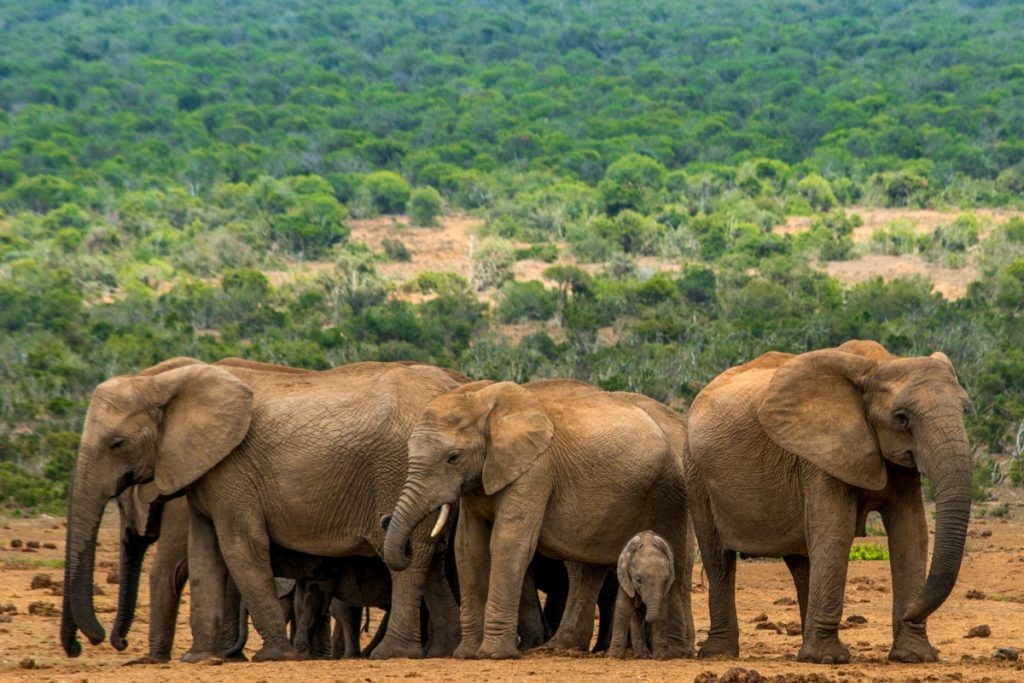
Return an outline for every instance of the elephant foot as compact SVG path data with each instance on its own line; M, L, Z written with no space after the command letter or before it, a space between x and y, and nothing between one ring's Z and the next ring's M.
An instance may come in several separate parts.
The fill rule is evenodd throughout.
M459 659L475 659L481 643L481 639L468 638L463 638L459 645L455 650L452 657Z
M699 649L698 656L700 659L704 659L716 657L737 658L739 655L739 650L738 637L722 637L716 638L710 636Z
M839 641L837 637L823 639L818 638L805 641L798 654L797 661L826 664L844 664L850 662L850 654L848 648Z
M196 650L189 650L184 653L181 659L182 663L200 663L215 659L222 660L220 653L212 651Z
M938 661L938 650L931 645L927 636L925 625L906 622L901 622L888 657L892 661L908 663L933 662Z
M170 659L169 656L160 656L148 655L146 656L130 660L124 663L123 666L146 665L167 663Z
M508 639L494 640L489 641L486 637L476 654L476 658L481 659L514 659L519 658L520 653L516 644L508 641Z
M266 644L254 654L252 662L275 661L289 661L302 659L301 655L290 645L286 647Z
M369 658L374 660L398 658L419 659L424 657L422 645L418 642L410 643L405 643L395 638L391 638L385 637L373 650Z

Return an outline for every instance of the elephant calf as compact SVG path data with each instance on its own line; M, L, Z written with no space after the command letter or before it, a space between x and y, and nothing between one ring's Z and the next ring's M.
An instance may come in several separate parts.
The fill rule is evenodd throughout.
M666 618L668 597L675 578L673 551L665 539L651 531L644 531L633 536L622 551L617 566L619 588L616 602L612 637L608 656L625 658L627 641L631 639L634 657L664 659L667 655L667 641Z

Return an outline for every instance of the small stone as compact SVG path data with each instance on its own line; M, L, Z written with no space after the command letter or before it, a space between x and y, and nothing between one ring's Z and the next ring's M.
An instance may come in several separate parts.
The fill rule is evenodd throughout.
M758 683L764 680L758 671L752 669L747 669L739 667L729 668L718 680L718 683Z
M966 596L967 599L982 600L986 598L986 594L982 591L977 589L972 589L967 591Z
M779 627L773 622L769 621L764 621L756 624L755 629L758 630L771 630L778 631Z
M792 598L788 597L783 597L775 600L772 604L779 605L797 605L796 601Z
M0 623L11 623L13 619L13 617L9 614L0 614Z
M752 621L754 623L760 622L764 622L768 620L767 614L763 613L761 613L753 618Z
M113 569L107 573L106 578L106 583L115 585L119 584L119 570Z
M32 578L30 586L32 590L38 589L49 588L53 586L52 578L47 574L37 574Z
M991 628L986 624L971 627L964 637L967 638L986 638L991 636Z
M1004 647L996 650L992 656L995 659L1013 661L1018 661L1020 652L1017 648L1009 647Z
M39 541L34 540L26 542L26 547L35 549L39 549L41 545Z
M21 539L12 539L10 542L10 547L15 549L22 548L24 544Z
M28 611L30 615L43 616L49 617L60 616L60 612L51 602L35 601L28 606Z
M94 583L93 591L94 595L101 596L106 596L106 591L98 585Z
M853 614L855 615L850 615L846 618L846 622L851 625L862 625L867 623L867 619L861 615Z
M792 636L798 636L802 635L802 628L800 623L796 622L789 622L781 625L781 626L785 635Z
M16 614L18 611L16 606L12 603L7 603L0 607L0 613L9 614Z
M57 545L55 543L51 542L47 542L42 544L43 549L57 549Z
M992 531L989 529L973 529L968 531L967 536L977 538L984 538L992 536Z
M19 663L19 668L24 669L36 669L37 665L34 659L30 658L23 658Z

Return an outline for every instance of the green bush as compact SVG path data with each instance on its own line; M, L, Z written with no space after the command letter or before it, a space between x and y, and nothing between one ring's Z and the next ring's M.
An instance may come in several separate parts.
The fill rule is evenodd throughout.
M540 260L549 263L553 263L558 257L558 248L556 244L548 242L533 244L528 247L515 250L514 255L516 261L529 259Z
M522 320L549 320L556 312L557 291L546 289L542 283L535 280L523 282L506 282L502 288L502 294L498 312L502 322L516 322Z
M441 194L431 186L413 189L409 197L408 208L412 224L418 226L434 226L443 209L443 200Z
M396 173L389 171L379 171L366 175L363 185L369 193L373 207L379 214L397 214L405 212L410 198L410 188L406 180Z
M888 549L883 546L876 544L856 544L851 547L848 558L850 560L876 561L889 560L890 556Z
M399 240L394 238L384 238L382 241L382 247L386 256L392 261L405 262L411 261L412 256L405 244Z

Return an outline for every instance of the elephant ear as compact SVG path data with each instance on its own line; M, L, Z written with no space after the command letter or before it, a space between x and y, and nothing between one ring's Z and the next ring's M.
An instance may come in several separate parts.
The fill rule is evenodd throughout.
M636 590L629 573L629 567L637 550L641 547L643 540L642 536L638 534L630 539L620 554L617 564L617 576L620 587L631 598L635 596Z
M656 534L652 534L652 543L665 557L668 565L669 573L669 578L668 585L670 586L674 583L675 577L675 572L674 553L668 542L662 537Z
M861 356L878 361L892 360L896 357L879 343L871 340L850 340L835 348L839 351Z
M472 394L475 400L483 402L487 416L486 429L486 449L482 473L482 480L486 495L495 494L523 474L547 448L553 436L553 425L537 398L529 391L512 382L501 382L487 386Z
M146 395L151 404L164 410L155 472L155 484L161 494L169 496L189 485L227 456L242 440L248 431L252 412L253 394L251 388L222 368L204 364L197 364L170 370L154 376L148 381Z
M830 475L856 487L872 490L883 489L887 480L886 469L874 434L865 417L866 410L860 386L877 364L875 359L831 349L804 353L776 369L758 411L759 420L769 437L782 448L810 462Z

